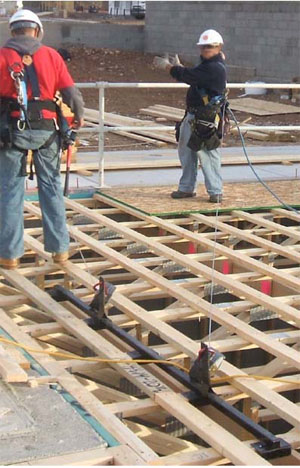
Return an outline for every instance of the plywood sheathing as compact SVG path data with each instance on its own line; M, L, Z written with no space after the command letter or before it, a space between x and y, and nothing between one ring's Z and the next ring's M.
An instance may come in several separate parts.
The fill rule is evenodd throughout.
M130 189L123 187L108 189L102 189L102 194L149 214L179 213L196 211L203 212L216 210L217 205L210 203L204 185L199 184L197 188L197 196L191 198L181 199L172 199L171 194L173 190L177 190L177 186L141 187L131 187ZM279 206L278 201L259 183L255 182L251 183L229 183L224 185L224 193L222 203L217 206L221 210L230 210L239 208L243 209ZM297 179L293 180L287 180L268 182L269 187L287 204L294 205L300 205L300 180Z
M262 116L283 114L287 114L300 113L300 107L285 104L257 99L246 97L239 99L229 99L230 107L234 110L236 110L244 112Z

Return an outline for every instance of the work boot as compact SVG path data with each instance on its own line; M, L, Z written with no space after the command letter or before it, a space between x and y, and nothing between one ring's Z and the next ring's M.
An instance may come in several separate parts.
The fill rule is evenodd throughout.
M171 196L174 199L188 198L197 196L195 192L185 192L178 190L173 192L172 191Z
M209 200L209 202L214 203L221 203L222 201L222 194L213 194L215 195L210 195Z
M0 258L0 264L4 269L11 270L17 269L19 266L19 259L13 258L10 259L6 258Z
M52 254L52 258L54 263L64 263L68 260L69 256L68 250L67 252L55 253Z

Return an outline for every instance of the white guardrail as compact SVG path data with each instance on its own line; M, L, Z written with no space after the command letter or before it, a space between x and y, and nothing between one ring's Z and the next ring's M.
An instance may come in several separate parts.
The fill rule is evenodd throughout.
M85 127L78 132L81 133L99 133L98 147L99 157L99 177L100 187L104 187L105 156L104 151L104 133L111 131L136 131L145 130L154 131L173 130L174 126L114 126L106 126L104 122L105 106L105 89L118 88L133 88L137 89L154 88L188 88L188 85L181 83L142 83L126 82L122 83L106 82L92 82L88 83L77 83L76 86L82 89L99 89L99 94L98 98L99 106L99 126L93 127ZM279 83L275 84L261 83L231 83L227 84L227 89L237 89L254 88L277 89L300 89L300 84L284 83L286 84ZM265 130L274 131L279 130L296 131L300 131L300 125L277 126L241 125L240 128L242 131L259 130Z

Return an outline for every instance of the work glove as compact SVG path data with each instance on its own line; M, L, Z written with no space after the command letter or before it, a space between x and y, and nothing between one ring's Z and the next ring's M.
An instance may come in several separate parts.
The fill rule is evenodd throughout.
M171 64L171 65L176 66L183 66L180 61L178 54L174 54L176 55L170 57L169 60Z
M167 66L171 64L169 60L169 54L165 54L163 57L159 56L155 56L153 62L153 66L158 69L166 70Z

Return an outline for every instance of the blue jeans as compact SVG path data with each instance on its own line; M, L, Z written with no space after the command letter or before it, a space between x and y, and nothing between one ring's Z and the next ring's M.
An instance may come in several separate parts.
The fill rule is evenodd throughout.
M210 151L203 149L197 152L193 151L187 146L191 133L190 121L193 117L193 115L188 113L181 125L180 130L180 136L178 146L178 153L182 168L182 175L179 182L179 190L185 192L192 193L195 188L197 178L198 166L198 158L199 158L204 177L205 184L207 192L210 195L222 194L221 158L219 150L215 149Z
M40 150L53 132L46 130L26 130L22 132L18 131L13 132L14 147L0 150L0 258L20 258L24 252L23 233L24 229L23 218L23 209L25 189L24 182L25 178L22 174L21 167L24 151L18 148L34 150L34 160L37 176L40 206L42 211L42 219L45 251L59 253L67 251L69 247L69 235L67 229L64 203L59 168L59 139L58 135L49 147Z

